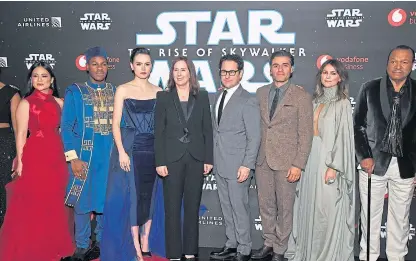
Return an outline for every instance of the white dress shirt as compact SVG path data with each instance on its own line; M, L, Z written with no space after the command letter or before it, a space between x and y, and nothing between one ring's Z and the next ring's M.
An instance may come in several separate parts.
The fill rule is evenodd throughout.
M224 94L224 90L227 90L227 94L224 100L223 111L224 111L226 105L230 99L233 94L237 89L240 85L241 84L239 84L235 86L227 89L225 88L219 97L216 104L215 111L217 118L218 120L218 115L219 105L221 101L222 97Z

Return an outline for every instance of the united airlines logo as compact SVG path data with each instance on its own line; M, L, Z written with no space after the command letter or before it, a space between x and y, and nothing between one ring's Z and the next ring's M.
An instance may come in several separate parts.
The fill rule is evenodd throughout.
M58 28L62 28L62 18L60 17L24 17L24 18L16 24L20 28L30 28L47 27Z
M61 28L62 26L62 21L61 17L51 17L51 23L52 27L57 28Z
M7 57L0 57L0 67L8 67L8 64Z

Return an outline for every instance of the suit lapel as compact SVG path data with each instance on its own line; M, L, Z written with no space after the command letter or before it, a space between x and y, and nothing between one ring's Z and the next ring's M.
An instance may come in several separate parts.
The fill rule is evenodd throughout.
M225 106L224 106L222 114L222 119L228 114L229 114L232 109L237 105L238 105L238 101L239 97L240 96L242 92L242 88L241 85L239 85ZM220 123L221 125L221 122Z
M381 79L380 86L380 103L382 110L384 116L386 121L388 121L390 116L390 110L391 110L388 98L387 90L387 86L386 81L389 80L388 78L384 77Z
M269 101L268 96L272 87L273 83L271 83L265 88L264 89L262 93L260 93L260 104L261 112L263 112L261 116L262 116L264 121L268 123L270 123L269 114Z
M219 102L219 98L221 97L222 92L217 92L216 95L212 110L211 109L212 113L212 117L214 120L214 124L215 128L218 128L218 122L216 110L217 103Z
M186 121L185 116L181 107L181 106L178 94L176 88L171 92L171 95L175 108L177 112L179 122L185 127L186 123Z
M276 121L278 117L282 111L282 107L286 104L290 104L291 94L293 90L293 88L297 88L294 84L290 84L288 88L284 94L283 98L279 104L278 105L276 109L277 110L274 114L271 121L272 122Z
M185 118L187 123L193 111L194 106L195 102L195 96L191 94L189 94L189 96L187 106L187 114Z
M409 84L408 86L409 90L409 108L406 115L402 128L404 128L409 122L413 117L415 113L416 109L415 103L416 101L416 95L415 90L416 86L413 84L412 83L412 79L410 79L408 80Z

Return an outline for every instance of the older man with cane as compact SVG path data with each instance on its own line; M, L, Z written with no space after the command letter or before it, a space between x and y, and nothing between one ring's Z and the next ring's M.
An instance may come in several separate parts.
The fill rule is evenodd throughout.
M380 254L380 231L386 186L389 192L386 253L389 261L404 261L408 250L407 245L410 228L409 223L409 212L414 190L414 180L416 169L416 81L410 78L415 52L410 46L400 45L389 52L387 63L387 74L381 78L375 79L364 84L360 90L354 112L354 124L356 155L359 162L359 184L362 208L361 209L361 220L362 236L360 244L360 260L376 261Z

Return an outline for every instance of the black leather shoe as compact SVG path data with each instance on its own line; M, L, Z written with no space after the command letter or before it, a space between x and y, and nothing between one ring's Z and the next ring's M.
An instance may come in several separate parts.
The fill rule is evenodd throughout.
M273 255L273 247L271 247L264 245L263 247L259 249L254 251L251 257L253 259L263 259L269 256Z
M238 254L233 258L233 261L246 261L250 260L251 255L250 254L248 255L244 255L240 253L236 253Z
M97 259L100 257L100 242L96 242L95 240L91 246L90 250L88 252L85 256L84 261L89 261Z
M77 247L73 255L72 256L63 258L62 260L77 261L84 261L86 256L91 250L91 248L83 248Z
M280 254L273 253L273 255L271 261L284 261L284 255Z
M232 257L234 257L237 253L237 249L235 248L231 248L223 247L222 249L218 251L214 251L210 253L210 258L215 259L226 259Z

